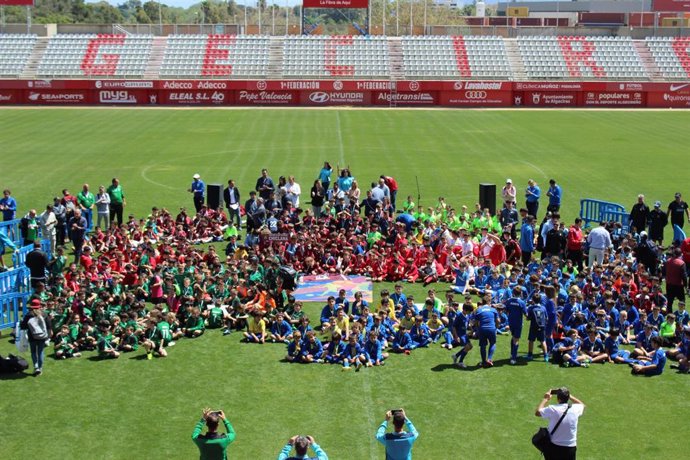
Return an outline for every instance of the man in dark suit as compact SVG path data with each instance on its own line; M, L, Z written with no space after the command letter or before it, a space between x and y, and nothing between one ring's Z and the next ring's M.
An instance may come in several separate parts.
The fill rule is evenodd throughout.
M240 204L240 194L239 190L235 184L234 180L230 179L228 182L228 187L224 189L224 202L229 214L229 222L232 223L234 218L236 220L236 224L238 231L241 227Z

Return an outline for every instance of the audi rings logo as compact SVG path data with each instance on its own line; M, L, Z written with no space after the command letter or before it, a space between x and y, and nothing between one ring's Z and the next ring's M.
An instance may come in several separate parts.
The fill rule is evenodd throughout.
M309 95L310 102L311 101L318 104L322 104L328 102L330 98L329 94L324 92L314 92Z
M477 100L481 100L486 99L487 95L486 91L466 91L465 93L465 97L466 99Z
M266 81L262 80L261 80L257 82L257 89L262 91L266 89L267 88L267 84Z
M334 90L339 91L343 89L343 82L339 80L335 80L333 83L333 86Z
M420 87L419 82L415 81L410 81L409 84L409 89L412 91L418 91Z

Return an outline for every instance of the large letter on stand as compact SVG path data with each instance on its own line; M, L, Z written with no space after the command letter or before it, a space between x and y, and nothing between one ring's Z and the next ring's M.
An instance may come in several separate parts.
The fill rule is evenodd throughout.
M237 37L229 35L209 35L202 65L202 76L227 76L232 75L233 69L232 64L227 63L230 53L229 47L235 43Z
M685 72L688 77L690 77L690 38L686 37L677 37L673 40L672 45L673 49L679 60L681 65Z
M595 45L584 37L558 37L558 41L568 70L571 77L578 78L582 77L581 67L583 66L591 69L594 77L605 77L606 73L603 67L597 63L593 55L595 49Z
M86 76L110 76L115 75L121 55L114 53L100 53L100 47L107 45L124 45L125 41L125 37L120 35L107 37L100 36L88 42L86 52L81 64L81 68Z
M350 36L344 36L340 37L332 37L326 40L324 52L324 66L326 71L332 76L353 76L355 73L355 67L352 65L337 65L337 51L339 46L349 46L353 45L353 38Z
M453 44L455 55L457 67L461 77L471 77L472 73L467 52L466 45L462 36L454 36L453 39Z

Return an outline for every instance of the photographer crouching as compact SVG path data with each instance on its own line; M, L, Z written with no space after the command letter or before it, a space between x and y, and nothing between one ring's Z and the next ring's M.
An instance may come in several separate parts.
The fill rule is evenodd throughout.
M227 459L227 447L235 440L235 433L234 429L225 416L223 410L215 411L207 408L203 410L201 419L196 425L192 435L192 439L199 449L200 455L200 460L223 460ZM227 432L222 434L217 432L219 420L222 420ZM205 423L207 427L207 432L202 435L201 433Z

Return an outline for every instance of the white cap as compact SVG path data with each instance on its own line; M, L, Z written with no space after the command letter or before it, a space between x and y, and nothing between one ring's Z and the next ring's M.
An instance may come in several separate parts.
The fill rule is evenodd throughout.
M640 237L645 237L647 236L647 232L645 231L640 232Z
M200 179L200 175L197 173L193 175L193 179Z
M508 183L512 184L512 179L508 178L507 180L506 178L506 183Z

